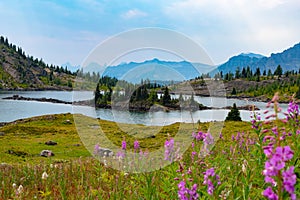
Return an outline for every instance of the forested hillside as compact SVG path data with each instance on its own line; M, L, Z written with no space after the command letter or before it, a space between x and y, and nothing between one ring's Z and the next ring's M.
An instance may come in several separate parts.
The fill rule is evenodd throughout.
M40 89L67 90L72 89L72 83L75 74L71 72L66 68L61 67L47 64L41 59L35 58L32 56L26 55L25 51L21 48L9 42L8 39L1 36L0 39L0 89L11 90L36 90Z

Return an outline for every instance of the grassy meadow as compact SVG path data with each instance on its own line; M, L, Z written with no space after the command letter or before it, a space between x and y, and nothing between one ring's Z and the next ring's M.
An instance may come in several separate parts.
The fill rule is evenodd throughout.
M271 121L261 121L256 116L252 122L242 122L228 121L222 124L223 128L220 134L213 134L214 123L181 124L177 123L163 127L149 127L141 125L118 124L108 121L89 118L81 115L63 114L43 116L20 120L6 125L0 128L0 199L247 199L277 199L294 199L294 195L300 197L299 173L299 146L298 142L299 116L285 121L270 117ZM278 169L275 176L266 174L266 163L274 157L268 155L276 152L282 146L289 146L292 151L284 161L284 167ZM112 157L100 158L102 162L92 156L94 147L97 143L104 147L106 140L111 142L116 148L124 148ZM166 163L161 168L147 172L135 173L132 167L136 164L143 167L149 167L154 161L147 157L150 153L160 149L165 156L158 158ZM176 141L187 139L188 147L183 153L179 153ZM52 150L56 156L50 157L42 157L38 154L45 149ZM294 175L290 174L291 179L286 178L286 172L294 165ZM126 154L134 157L134 165L126 161ZM44 143L50 140L57 142L56 146L48 146ZM119 164L125 170L117 170L113 166ZM277 183L272 185L265 177L271 178ZM297 182L287 184L287 180L294 180L296 175ZM266 146L273 150L266 154ZM130 134L126 134L123 130L129 130ZM285 189L286 185L291 186L289 190ZM133 144L138 140L138 146ZM125 149L122 142L126 142ZM177 138L174 143L173 138Z

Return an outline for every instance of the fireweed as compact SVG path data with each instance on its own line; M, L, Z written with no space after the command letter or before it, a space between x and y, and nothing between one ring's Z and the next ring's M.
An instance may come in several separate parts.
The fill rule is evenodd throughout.
M192 133L192 137L194 138L196 143L198 143L202 141L203 146L200 151L198 156L200 157L204 157L208 155L209 154L212 147L213 147L214 143L215 142L213 136L208 132L209 133L205 133L201 131L197 132L199 133Z
M263 142L268 144L263 147L264 153L267 158L263 172L265 183L270 184L262 193L262 195L271 200L283 199L288 194L292 200L296 200L295 188L296 180L296 176L294 172L295 167L290 164L294 154L293 150L291 149L289 145L283 146L283 143L285 143L286 137L286 132L280 128L280 121L278 118L278 113L280 113L282 109L279 107L278 100L279 98L276 93L272 100L268 105L268 107L272 107L276 113L267 116L266 119L270 119L274 118L275 126L271 130L272 135L266 135L263 140ZM298 109L297 111L298 106L291 102L289 105L288 111L287 120L297 120L298 114L297 115Z
M195 200L199 198L199 196L197 192L197 184L194 184L191 189L186 188L185 185L186 187L186 183L185 181L181 181L178 185L178 198L181 200Z
M163 159L168 160L171 162L174 160L174 139L172 138L168 139L170 140L166 140L164 145L165 149L165 158Z
M209 195L213 195L213 193L216 187L221 184L220 177L215 173L215 169L213 168L209 168L211 169L207 169L204 173L204 180L203 184L207 185L207 192Z
M179 168L176 172L180 174L181 179L177 177L176 176L175 180L180 180L179 184L177 185L178 187L178 198L181 200L195 200L199 199L199 194L197 193L198 185L195 183L193 183L194 179L191 177L193 177L193 173L191 167L193 166L191 166L186 170L185 171L185 166L183 163L179 162ZM188 186L191 185L190 187Z
M300 133L300 123L299 108L298 103L297 105L295 101L293 98L291 102L290 102L286 113L284 113L286 116L286 120L282 121L287 124L290 129L288 130L291 132L287 133L292 136L296 147L298 146L298 141ZM295 151L297 157L299 156L297 151L296 153Z

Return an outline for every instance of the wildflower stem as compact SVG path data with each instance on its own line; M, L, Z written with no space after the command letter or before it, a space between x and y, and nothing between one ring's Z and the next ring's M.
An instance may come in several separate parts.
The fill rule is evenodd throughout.
M277 147L281 147L280 146L281 144L280 140L281 142L281 135L280 131L281 132L279 128L280 127L278 115L278 110L279 110L277 98L274 102L275 119L275 125L277 128ZM279 200L282 200L282 177L281 170L279 170L277 175L278 187L278 196ZM275 150L276 148L276 147L274 148ZM277 95L279 94L274 94Z

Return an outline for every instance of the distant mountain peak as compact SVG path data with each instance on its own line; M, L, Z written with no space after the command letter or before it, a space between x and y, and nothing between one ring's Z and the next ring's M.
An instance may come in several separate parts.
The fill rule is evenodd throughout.
M257 69L255 68L259 68L262 70L269 70L274 71L279 64L283 69L283 71L289 71L293 70L298 71L300 68L300 43L297 43L291 47L281 52L277 53L273 53L269 56L267 57L259 54L251 53L243 53L236 56L231 57L228 61L218 66L218 71L222 71L223 73L234 72L236 71L237 67L241 68L245 67L249 67L253 70Z
M114 66L108 66L103 73L103 74L111 77L115 77L121 80L122 79L134 83L139 83L141 79L146 79L158 81L166 81L171 80L178 81L189 80L201 75L203 73L207 73L211 71L216 67L198 63L193 63L186 61L179 61L161 60L157 58L152 59L143 61L144 62L132 62L121 64Z
M252 58L260 58L258 59L265 57L264 55L263 57L263 55L250 52L246 53L242 53L238 55L242 56L246 56Z

